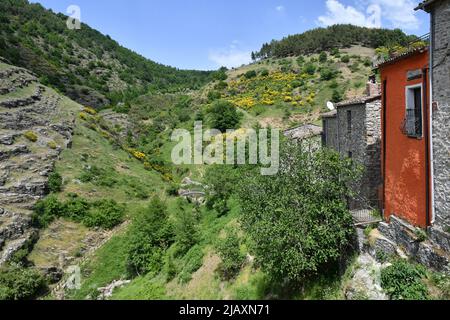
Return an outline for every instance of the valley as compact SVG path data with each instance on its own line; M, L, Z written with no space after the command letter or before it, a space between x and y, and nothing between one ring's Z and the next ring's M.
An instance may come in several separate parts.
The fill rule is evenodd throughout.
M276 128L283 131L306 124L322 126L321 114L328 111L327 102L335 103L365 95L369 76L379 77L374 68L382 43L405 45L412 38L399 30L371 29L342 25L342 37L333 38L335 27L321 29L264 45L251 64L229 69L224 67L214 71L181 70L153 62L121 46L117 42L84 24L79 33L64 29L65 17L23 0L13 0L0 3L0 175L0 300L265 300L291 299L306 300L338 300L391 299L388 289L390 267L401 269L408 281L416 282L411 297L446 299L450 296L450 282L445 274L385 256L377 257L358 252L357 242L369 251L380 237L372 224L356 232L346 201L353 195L352 183L358 179L361 169L351 159L343 159L332 150L309 151L285 137L281 139L281 173L274 178L257 175L260 165L238 165L174 164L170 154L177 143L170 138L175 128L194 132L194 123L201 121L205 128L236 129L238 135L248 129ZM227 144L236 142L222 131L213 138Z

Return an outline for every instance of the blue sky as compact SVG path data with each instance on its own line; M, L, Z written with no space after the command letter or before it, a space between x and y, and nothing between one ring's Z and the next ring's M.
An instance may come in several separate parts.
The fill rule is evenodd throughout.
M118 41L122 45L139 53L148 58L161 63L185 69L215 69L223 65L229 67L238 66L249 61L251 51L259 50L262 44L273 39L279 39L290 34L300 33L312 28L339 23L349 23L372 27L400 28L409 34L421 35L428 32L428 17L425 13L412 11L420 0L246 0L75 0L38 0L44 7L67 14L67 8L71 5L79 6L81 13L81 21Z

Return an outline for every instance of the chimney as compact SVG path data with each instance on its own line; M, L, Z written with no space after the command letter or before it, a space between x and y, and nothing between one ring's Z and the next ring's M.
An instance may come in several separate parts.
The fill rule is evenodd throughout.
M378 82L377 84L376 81L375 76L371 76L370 75L369 80L366 85L366 93L368 97L379 95L381 94L381 86Z

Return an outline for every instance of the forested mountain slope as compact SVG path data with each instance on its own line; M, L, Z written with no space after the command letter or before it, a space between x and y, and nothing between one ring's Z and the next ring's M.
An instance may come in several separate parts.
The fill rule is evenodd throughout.
M334 49L347 48L353 45L359 45L375 49L381 46L400 45L404 45L418 38L415 36L409 36L399 29L392 30L388 29L382 29L368 28L351 25L334 25L326 28L318 28L307 31L301 34L291 35L286 37L281 40L272 40L272 42L264 44L259 52L253 53L254 59L274 57L283 57L308 54L317 53Z
M56 88L74 100L82 104L98 107L119 102L145 93L149 90L158 91L174 91L182 89L193 89L198 88L209 80L210 72L180 70L151 61L132 51L123 47L109 37L82 23L80 30L69 30L66 25L67 17L62 14L56 14L44 8L39 4L31 4L26 0L2 0L0 4L0 55L7 59L14 65L25 67L38 75L42 83Z

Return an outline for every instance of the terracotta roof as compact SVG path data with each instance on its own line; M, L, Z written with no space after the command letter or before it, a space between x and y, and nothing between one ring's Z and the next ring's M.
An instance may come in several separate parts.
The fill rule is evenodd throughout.
M323 131L322 127L315 125L311 124L307 124L301 126L289 129L285 131L284 130L284 135L287 137L294 139L300 140L313 137L316 136L321 135Z
M380 68L398 61L408 57L412 56L416 54L421 53L428 51L428 47L418 47L420 48L415 48L410 50L406 52L393 57L386 60L378 64L375 68L375 69L379 69Z
M440 1L438 0L424 0L426 1L422 1L414 10L424 10L428 12L429 6L436 2L436 1Z
M336 106L337 108L347 106L353 105L364 104L368 102L375 101L373 100L381 99L381 95L375 95L371 96L362 96L351 99L337 103Z

